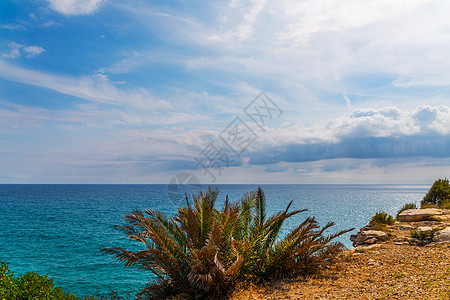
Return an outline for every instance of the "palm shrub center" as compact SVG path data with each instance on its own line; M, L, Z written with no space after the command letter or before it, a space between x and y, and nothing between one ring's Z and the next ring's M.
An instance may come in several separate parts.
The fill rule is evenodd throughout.
M102 251L113 255L127 266L137 266L148 270L155 275L156 281L151 283L141 291L141 295L168 294L209 295L226 294L228 290L237 284L248 281L262 281L274 278L303 275L315 272L330 265L335 258L345 247L340 243L331 240L353 229L341 231L330 235L324 235L325 230L334 225L332 221L321 228L314 217L308 217L282 238L280 233L285 220L304 211L300 210L289 211L292 201L286 209L268 217L266 213L266 198L261 188L246 194L237 202L231 203L227 196L223 206L219 211L215 206L219 191L210 187L206 193L193 196L193 204L186 198L186 206L179 208L175 217L169 217L158 211L148 209L144 212L137 210L125 215L126 225L116 226L126 234L129 239L140 242L145 246L141 251L131 251L120 247L104 248Z

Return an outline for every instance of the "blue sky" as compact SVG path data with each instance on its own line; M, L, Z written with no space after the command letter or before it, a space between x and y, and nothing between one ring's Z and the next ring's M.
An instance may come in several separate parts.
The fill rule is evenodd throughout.
M450 175L450 24L448 17L450 3L443 1L262 1L189 1L49 0L2 0L0 6L0 183L168 183L173 176L183 172L195 174L202 183L426 183Z

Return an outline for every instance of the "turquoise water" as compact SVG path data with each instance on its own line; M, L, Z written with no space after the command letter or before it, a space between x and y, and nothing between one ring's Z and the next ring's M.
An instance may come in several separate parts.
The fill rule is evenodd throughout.
M0 185L0 260L7 260L11 269L17 275L29 272L52 275L56 284L80 296L101 296L115 289L122 295L138 291L152 278L148 271L123 267L111 257L102 255L99 251L101 247L110 246L139 247L113 228L114 224L124 224L122 216L136 208L161 210L167 214L173 214L178 204L176 199L167 197L167 185ZM292 208L307 208L309 211L296 216L287 223L286 231L308 216L316 216L322 225L333 220L336 224L331 231L354 227L359 228L365 225L376 211L383 210L393 215L406 202L419 203L430 186L412 185L261 185L267 197L268 212L272 213L284 209L290 200L294 200ZM256 189L257 185L219 185L220 192L218 205L222 204L226 194L234 201L239 199L244 193ZM347 247L351 247L349 233L339 238Z

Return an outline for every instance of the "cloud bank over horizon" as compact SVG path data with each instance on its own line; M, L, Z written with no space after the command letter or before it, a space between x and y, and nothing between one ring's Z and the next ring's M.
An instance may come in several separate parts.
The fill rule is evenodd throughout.
M263 150L251 152L250 164L266 164L282 162L300 162L315 161L327 159L348 158L364 159L423 157L432 157L439 158L450 157L450 108L443 105L436 107L424 105L413 111L402 111L394 107L385 107L378 109L360 109L352 111L348 117L341 117L330 121L326 124L313 126L312 128L300 128L296 126L274 130L272 141L272 146L265 144L259 146Z

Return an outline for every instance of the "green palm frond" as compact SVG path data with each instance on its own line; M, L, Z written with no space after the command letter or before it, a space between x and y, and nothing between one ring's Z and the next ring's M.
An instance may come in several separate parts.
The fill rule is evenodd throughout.
M240 209L237 226L235 227L233 236L238 240L244 239L248 239L249 235L249 231L252 220L252 208L254 207L256 199L256 192L252 192L244 194L240 201Z
M334 224L330 222L321 228L314 217L308 217L285 236L279 237L285 220L307 210L294 210L289 212L292 202L287 205L286 209L268 217L266 211L266 196L261 188L246 194L237 202L231 204L227 196L221 209L215 209L219 189L210 187L205 194L193 195L191 204L186 194L186 205L180 208L174 217L169 218L161 212L149 209L144 212L135 210L125 216L126 225L117 226L129 239L142 243L145 249L133 251L118 247L102 248L103 253L112 255L127 267L133 266L149 270L158 280L143 289L140 294L150 296L160 293L193 295L199 296L224 294L239 282L247 280L265 280L275 277L292 276L313 272L330 265L343 248L341 243L331 242L337 237L351 230L345 230L325 236L324 232Z
M265 195L261 188L259 187L256 192L255 198L255 202L253 220L252 233L256 233L261 231L265 221L266 215L266 202Z

